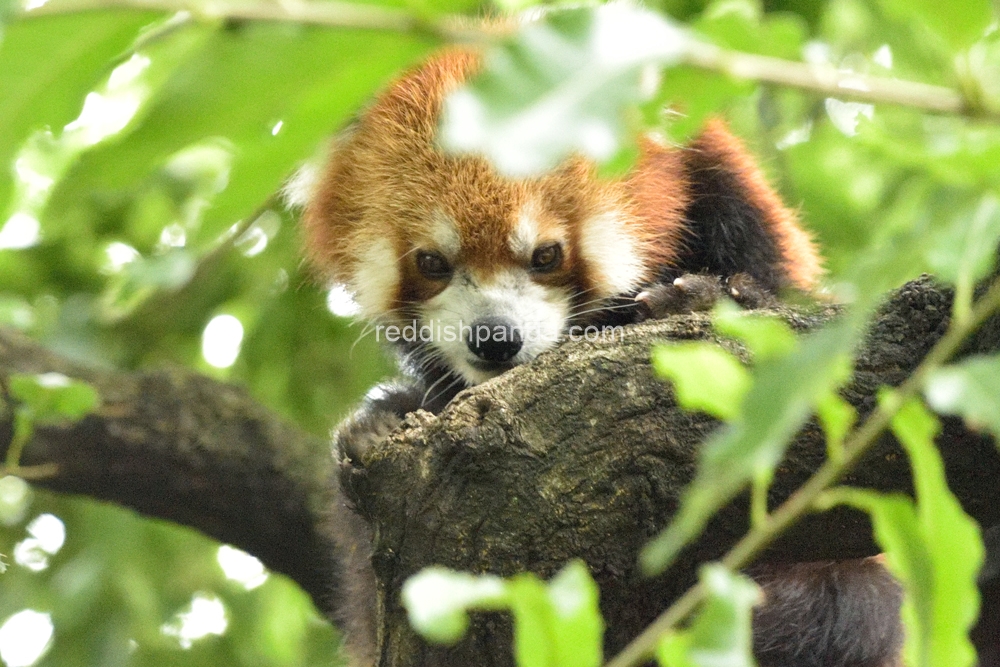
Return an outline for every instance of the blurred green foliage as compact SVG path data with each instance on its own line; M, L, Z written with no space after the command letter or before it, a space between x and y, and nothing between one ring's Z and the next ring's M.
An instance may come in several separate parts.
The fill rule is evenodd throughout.
M417 61L436 45L427 35L325 28L278 22L198 19L192 15L113 10L25 16L13 0L0 0L0 323L22 329L56 351L93 364L126 368L178 363L246 386L274 411L316 433L324 433L375 382L393 372L392 363L344 317L335 317L299 258L295 216L274 193L299 164L323 153L325 140L398 70ZM622 118L598 88L582 120L611 119L614 131L652 129L679 142L695 133L707 117L723 115L758 155L766 171L824 248L831 288L868 308L880 291L933 269L965 291L989 268L1000 227L1000 127L995 123L826 99L798 91L741 81L688 67L666 68L656 94ZM12 566L0 581L0 622L26 607L51 614L55 638L39 665L331 665L335 638L295 586L274 576L251 590L225 577L218 563L218 545L188 531L85 500L34 492L9 478L0 482L0 551ZM1000 41L989 1L813 0L658 0L648 4L722 47L952 87L988 108L1000 107ZM830 402L830 387L844 377L843 351L855 340L864 314L794 352L815 365L777 358L744 403L762 413L794 393ZM202 352L203 334L215 316L236 316L244 331L236 362L222 370L209 364ZM221 601L228 623L224 632L182 644L177 618L195 601ZM496 9L467 0L385 1L429 19L440 13L482 13ZM811 405L804 399L790 407L780 429L740 435L765 444L764 459L780 455L776 433L790 430ZM49 514L65 525L65 541L50 551L30 527ZM557 72L543 63L532 73L549 86ZM962 379L973 391L987 384L967 368ZM618 87L620 102L637 99L636 85ZM732 468L723 448L716 463ZM497 2L502 9L533 3ZM495 80L492 91L511 93Z
M602 664L604 623L599 610L599 591L585 563L572 560L547 583L532 573L522 573L508 579L501 579L493 575L474 575L453 571L440 567L430 567L411 577L403 587L402 598L411 624L422 636L436 643L453 644L463 636L469 624L468 612L478 610L509 610L514 620L514 653L519 667L598 667Z

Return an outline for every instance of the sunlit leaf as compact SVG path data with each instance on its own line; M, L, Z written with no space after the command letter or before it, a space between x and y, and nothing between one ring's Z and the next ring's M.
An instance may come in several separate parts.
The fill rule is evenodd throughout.
M953 216L950 223L939 230L932 238L927 250L928 263L935 276L955 284L958 294L957 298L970 298L974 283L987 274L994 264L997 243L1000 238L1000 201L994 194L985 194L974 208L962 211Z
M548 584L528 572L505 581L490 575L470 575L436 567L428 568L408 579L403 588L402 596L412 627L427 639L441 643L453 643L463 636L469 624L468 611L510 609L514 618L515 652L519 667L598 667L602 664L603 622L598 608L599 592L585 565L580 561L568 563Z
M567 565L547 585L532 574L515 576L509 583L510 603L515 622L515 653L519 667L599 667L602 663L603 623L598 606L599 592L585 565L576 561Z
M645 547L640 555L641 564L647 573L659 573L669 565L680 549L698 534L713 514L755 478L766 478L782 458L789 441L815 408L816 403L848 379L850 367L847 352L858 334L849 317L803 340L799 348L789 355L764 361L753 368L753 384L743 400L740 414L702 444L697 476L685 491L680 509L666 529Z
M464 635L469 623L468 614L469 609L496 609L508 601L507 585L497 577L485 575L478 576L456 572L441 567L431 567L424 570L408 579L402 588L402 601L407 610L411 626L427 639L440 643L454 643Z
M839 456L839 449L857 418L857 412L855 408L838 394L833 391L825 396L821 397L817 403L817 415L824 430L831 456Z
M978 616L979 598L976 579L985 554L978 526L963 510L947 486L943 462L932 440L940 429L939 421L916 400L910 400L903 405L892 420L892 430L906 450L913 470L917 502L900 495L885 495L863 490L836 491L835 496L868 512L872 518L876 538L885 552L887 566L902 583L906 593L902 613L907 630L904 651L908 666L929 667L944 664L957 667L974 665L976 656L967 634Z
M790 353L797 345L797 339L790 326L778 317L757 315L742 309L728 301L724 301L713 312L713 326L719 334L739 340L744 343L753 356L754 360L758 361Z
M700 410L722 419L729 419L738 414L744 397L750 386L750 375L740 361L729 352L713 343L703 342L692 342L656 346L652 354L653 367L659 376L672 382L680 405L689 410Z
M802 47L808 34L808 26L796 14L784 13L764 14L760 3L753 0L716 0L709 5L694 26L699 33L708 37L717 44L736 50L796 60L800 57Z
M57 130L47 128L38 130L27 139L14 159L16 179L8 220L40 220L55 189L71 167L86 151L134 127L151 100L176 68L198 49L211 34L211 29L203 26L190 26L173 35L168 44L155 43L117 64L103 81L83 98L78 116Z
M573 153L584 154L600 162L615 157L629 133L624 111L655 91L642 89L643 67L672 65L679 58L686 35L660 14L621 2L592 8L578 8L552 11L539 21L527 24L502 45L487 52L482 72L468 85L452 93L446 100L441 128L441 142L451 151L484 153L504 172L516 175L533 174L551 167Z
M102 317L109 322L128 315L148 297L160 290L175 290L187 284L194 274L196 267L195 259L190 252L182 248L177 248L161 254L148 257L139 257L125 265L117 276L109 282L109 288L102 300Z
M188 233L188 245L199 250L211 247L234 224L251 213L281 187L283 180L306 158L313 156L319 143L344 126L352 114L393 75L428 51L432 44L419 36L363 31L314 29L300 26L250 22L213 34L194 58L189 59L165 82L127 141L108 142L88 152L67 177L54 196L53 207L81 208L99 216L95 192L113 200L121 192L139 192L160 180L166 180L169 195L192 184L192 171L181 173L172 166L178 155L194 146L227 146L233 157L226 170L223 190L194 192L202 202ZM198 166L188 155L187 166ZM168 217L159 226L175 222Z
M734 573L720 565L714 564L702 567L699 580L706 590L706 597L690 626L685 630L667 635L658 646L657 656L662 667L756 667L752 652L753 642L751 623L753 606L760 601L760 589L746 576Z
M988 429L995 437L1000 438L1000 358L993 356L970 356L957 363L936 369L928 377L924 386L925 395L929 404L936 410L943 413L961 416L971 428Z
M22 330L30 329L35 324L36 320L35 314L31 305L21 298L10 296L0 296L0 325L13 327Z
M965 48L982 36L995 17L990 0L959 0L945 4L930 0L889 0L885 0L887 6L891 7L900 16L918 16L924 24L946 40L953 49L958 50Z
M46 127L60 128L78 116L83 98L108 74L108 64L130 45L140 28L156 17L150 13L125 14L105 12L91 12L82 14L48 17L15 22L8 26L0 49L0 148L0 217L8 211L12 175L11 160L32 132Z
M9 379L10 393L25 409L30 410L31 418L37 423L42 423L66 420L76 420L93 411L99 403L99 398L95 389L88 383L73 379L59 373L47 373L43 374L12 374Z

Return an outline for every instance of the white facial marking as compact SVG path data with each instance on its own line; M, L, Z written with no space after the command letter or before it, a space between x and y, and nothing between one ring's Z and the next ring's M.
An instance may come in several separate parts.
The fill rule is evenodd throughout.
M453 220L442 211L438 210L434 212L431 223L431 239L436 247L435 249L441 252L450 259L455 259L459 254L461 244L459 235Z
M628 292L638 287L646 269L642 260L638 254L636 245L628 231L622 213L615 211L609 211L590 218L582 225L580 237L580 255L599 275L597 296L610 296Z
M448 287L425 304L421 314L421 324L431 327L432 339L431 346L442 355L447 365L472 384L480 383L499 374L502 370L487 370L477 367L478 359L469 349L463 332L467 331L477 322L486 317L502 317L517 329L522 339L522 348L509 362L514 365L525 363L556 344L564 332L571 308L570 296L564 289L541 285L534 282L526 269L511 269L497 274L488 283L478 284L464 271L457 272Z
M397 254L390 239L380 238L372 241L359 259L350 287L362 314L367 317L376 317L391 309L398 288L400 277Z
M515 226L508 239L508 245L515 257L526 259L530 258L539 238L539 231L535 213L535 205L529 204L521 209Z

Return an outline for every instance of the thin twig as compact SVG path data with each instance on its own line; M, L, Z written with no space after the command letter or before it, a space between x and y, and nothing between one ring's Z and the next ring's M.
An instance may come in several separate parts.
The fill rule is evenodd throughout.
M238 2L196 2L189 0L54 0L38 7L23 11L19 15L22 20L37 17L116 9L144 11L185 12L203 20L232 20L289 22L345 28L389 31L405 33L426 33L450 42L465 43L478 43L494 38L497 33L459 16L428 18L411 12L372 5L353 4L334 0L319 2L296 0L273 2L258 0L242 0Z
M950 88L922 83L841 71L833 66L809 64L725 49L699 40L691 40L684 52L683 61L688 65L718 72L737 78L782 85L834 97L866 102L894 104L933 112L960 115L984 115L982 111L971 107L959 92Z
M989 317L1000 309L1000 277L975 305L967 320L954 323L914 371L893 393L894 398L881 402L876 410L844 441L842 458L827 461L761 524L751 529L720 561L732 570L742 568L800 518L813 509L818 498L854 466L876 441L904 402L918 393L928 374L949 359L966 339ZM633 667L642 663L652 655L660 638L686 618L704 599L706 590L699 583L689 589L613 659L605 667Z
M59 473L59 468L58 464L51 462L41 464L26 466L0 466L0 478L9 475L19 477L27 481L34 481L51 478Z
M458 16L425 17L410 11L367 5L350 4L336 0L320 2L306 0L217 2L198 3L191 0L54 0L38 7L20 12L21 20L44 16L113 9L174 12L186 12L203 20L231 20L282 21L345 28L427 34L451 43L489 44L503 35L495 27ZM1000 120L1000 114L977 106L955 89L886 77L878 77L842 71L830 65L815 65L725 49L693 37L684 40L681 61L685 64L743 79L781 85L823 95L866 102L898 105L932 112L979 117Z

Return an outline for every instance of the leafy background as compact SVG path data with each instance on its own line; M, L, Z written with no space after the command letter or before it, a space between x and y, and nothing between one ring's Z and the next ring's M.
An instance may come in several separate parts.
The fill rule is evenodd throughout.
M392 373L392 365L349 319L331 314L326 297L301 263L294 217L274 194L299 164L323 153L326 139L401 68L416 63L440 43L426 33L344 29L279 22L210 19L183 13L103 9L63 14L54 0L36 15L0 1L0 176L0 290L0 323L17 327L59 352L90 363L126 368L178 363L243 385L281 415L316 433L325 433L374 382ZM0 579L0 621L25 608L51 613L56 634L38 665L330 665L337 638L295 586L275 575L252 589L226 577L218 562L219 546L192 532L93 502L27 489L9 479L0 483L0 551L12 566ZM680 65L665 70L658 93L622 121L627 128L651 127L679 141L693 134L709 115L723 115L752 148L788 203L796 207L825 250L830 285L850 285L858 254L908 233L913 249L885 278L893 284L926 270L957 274L942 221L986 219L985 239L995 238L1000 165L1000 131L993 123L887 106L874 107L730 78ZM819 1L665 0L650 5L719 45L744 51L963 89L989 109L1000 97L1000 38L987 0L951 3L844 0ZM225 370L206 363L201 346L205 326L220 313L237 317L245 330L238 358ZM169 632L194 599L218 599L225 607L226 629L186 644ZM463 0L384 2L431 20L445 13L482 14L521 6L513 2L485 5ZM65 542L49 554L28 528L41 515L54 515L65 525Z

